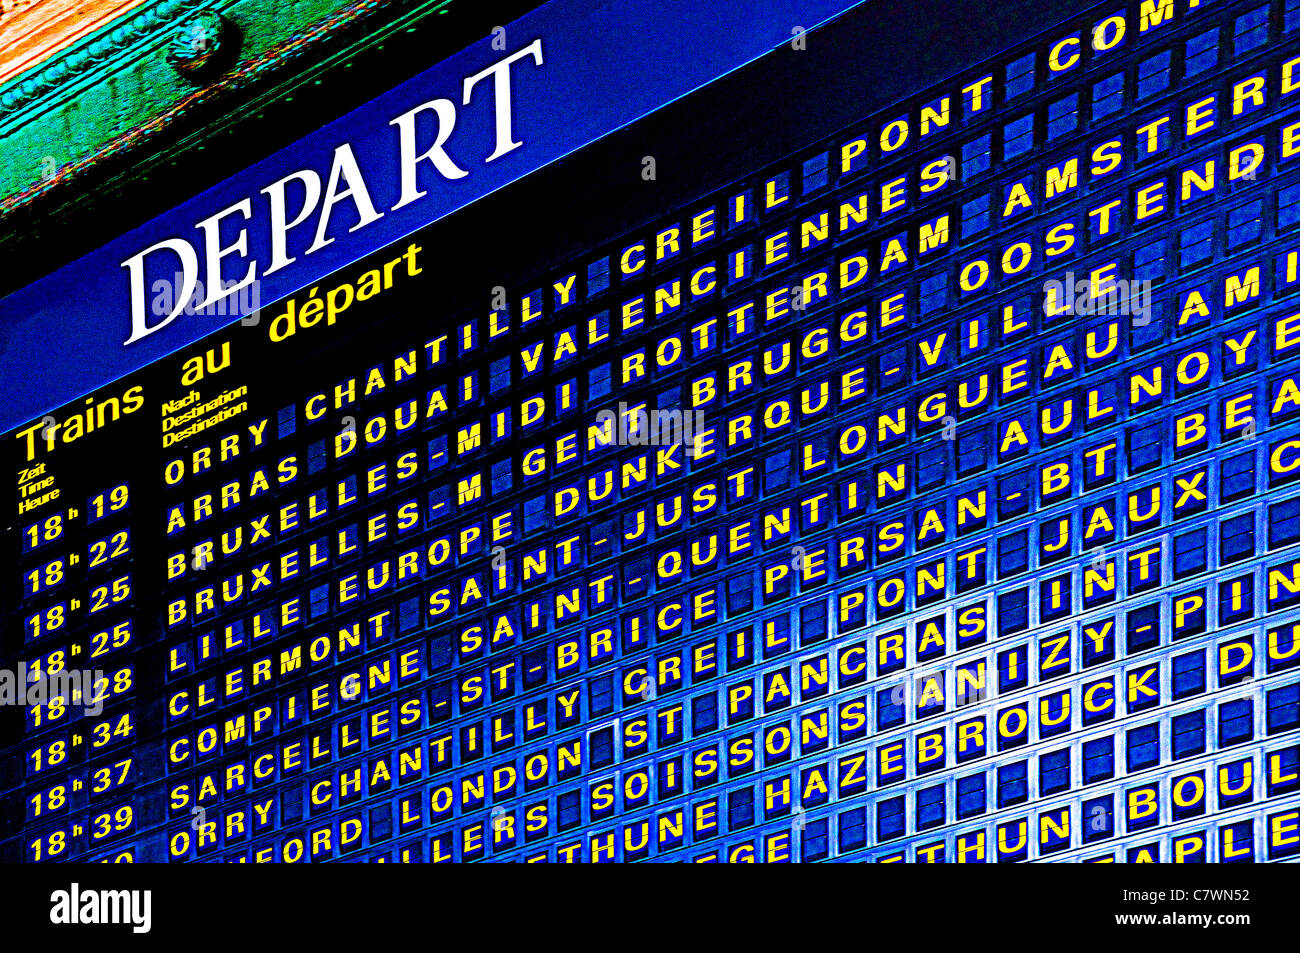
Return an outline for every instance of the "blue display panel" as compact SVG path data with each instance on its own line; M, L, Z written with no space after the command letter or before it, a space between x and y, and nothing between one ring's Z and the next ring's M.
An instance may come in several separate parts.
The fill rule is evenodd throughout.
M861 0L768 0L759 7L736 0L678 0L670 16L653 0L552 0L402 84L89 254L0 300L0 377L6 389L0 424L7 429L86 394L89 387L138 369L285 295L325 279L333 272L546 166L744 65L856 5Z
M48 673L94 663L99 673L81 704L32 708L5 780L28 810L14 846L27 859L521 861L1277 861L1300 854L1300 127L1300 3L1149 2L1080 14L778 163L750 171L527 281L491 288L491 307L441 313L435 249L420 234L94 395L52 422L99 448L151 417L131 479L81 470L68 492L22 511L18 657ZM50 421L16 430L26 499L46 495Z

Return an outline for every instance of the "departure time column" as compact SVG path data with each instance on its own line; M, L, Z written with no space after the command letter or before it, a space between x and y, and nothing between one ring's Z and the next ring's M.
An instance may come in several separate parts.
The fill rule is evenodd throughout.
M135 654L141 635L137 604L139 585L136 546L141 534L133 519L138 481L132 469L139 456L131 452L137 429L131 415L144 405L143 386L112 387L22 426L5 439L11 494L3 527L5 625L0 650L0 740L4 745L0 792L7 805L0 857L9 862L57 862L71 860L135 861L136 808L132 802L138 734L138 677Z

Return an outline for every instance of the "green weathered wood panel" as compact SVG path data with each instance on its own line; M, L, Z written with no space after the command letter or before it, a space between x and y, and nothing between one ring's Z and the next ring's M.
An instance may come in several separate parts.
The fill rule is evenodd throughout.
M56 186L76 173L77 167L111 144L128 147L141 137L142 127L198 98L275 70L293 72L292 53L318 41L304 36L331 17L346 22L399 4L400 0L229 0L210 4L199 0L158 0L135 10L74 44L57 56L0 87L0 204L0 209L31 197L33 188ZM198 9L215 10L241 33L236 63L224 73L198 85L180 74L167 60L168 47L178 26ZM453 0L427 0L409 6L404 20L416 23L447 7ZM58 182L45 182L57 168Z

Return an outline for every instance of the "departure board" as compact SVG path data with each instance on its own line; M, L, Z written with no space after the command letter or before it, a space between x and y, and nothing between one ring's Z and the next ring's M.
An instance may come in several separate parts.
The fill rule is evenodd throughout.
M1300 857L1300 0L1147 0L1078 10L1045 34L1010 37L979 66L955 74L938 56L923 88L770 165L725 170L724 182L545 269L514 262L519 283L484 287L479 307L445 310L439 242L421 229L270 302L200 285L245 273L242 224L263 213L264 195L168 246L201 268L199 286L121 267L139 302L123 348L167 321L205 328L192 342L14 426L5 436L4 666L13 671L3 725L4 860L169 862L712 862L1266 862ZM328 178L271 195L272 269L416 199L417 181L393 180L383 203L340 149ZM471 166L447 147L403 155L444 176ZM512 69L541 69L546 39L511 46Z

